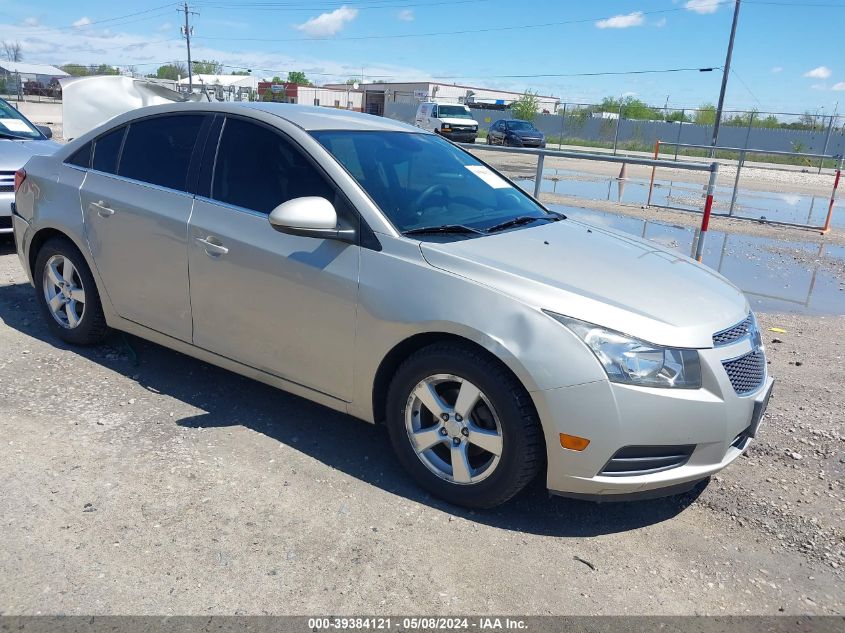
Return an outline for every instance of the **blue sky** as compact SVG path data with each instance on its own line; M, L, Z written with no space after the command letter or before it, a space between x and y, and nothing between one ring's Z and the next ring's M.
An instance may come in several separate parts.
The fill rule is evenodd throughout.
M426 79L554 94L569 102L594 102L607 95L633 95L660 106L692 107L718 97L720 73L687 72L583 77L530 77L526 76L723 66L733 3L716 0L418 0L196 0L190 3L194 12L194 58L210 58L266 76L302 69L318 84L354 76L392 81ZM764 111L832 111L840 98L845 112L845 58L841 41L845 16L845 0L744 0L726 106L739 109L755 107ZM178 29L182 18L175 3L153 0L120 3L107 0L41 0L36 3L0 0L0 38L22 41L25 61L59 64L70 62L135 65L139 72L153 71L159 63L185 58L185 46ZM475 31L461 34L435 35L455 31Z

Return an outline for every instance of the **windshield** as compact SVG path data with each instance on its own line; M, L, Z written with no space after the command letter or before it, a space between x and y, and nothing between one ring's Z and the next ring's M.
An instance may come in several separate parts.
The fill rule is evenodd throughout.
M17 138L31 140L44 138L42 134L12 106L4 100L0 99L0 138Z
M438 105L438 118L459 118L472 119L472 116L466 106L456 105Z
M536 130L536 129L531 122L517 120L507 121L508 128L512 130L527 131L532 131Z
M352 131L315 131L311 134L344 166L376 203L400 233L426 227L461 226L482 231L516 218L532 217L548 219L551 215L523 192L470 155L439 136L404 132ZM479 234L468 231L461 237L473 237Z

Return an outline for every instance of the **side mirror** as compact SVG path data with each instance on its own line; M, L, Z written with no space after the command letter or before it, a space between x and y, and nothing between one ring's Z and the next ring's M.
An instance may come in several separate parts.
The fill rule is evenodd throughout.
M323 239L331 239L351 243L355 242L355 231L351 229L339 229L337 225L337 214L331 202L321 197L302 197L287 201L277 206L269 215L269 222L274 229L286 234Z
M41 125L37 125L35 126L47 139L51 139L53 134L51 128L47 126Z

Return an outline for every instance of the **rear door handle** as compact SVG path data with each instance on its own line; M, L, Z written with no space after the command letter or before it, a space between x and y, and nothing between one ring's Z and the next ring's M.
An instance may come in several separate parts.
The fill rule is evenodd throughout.
M214 257L227 254L229 249L221 244L211 241L213 239L210 235L208 238L202 238L196 237L195 240L204 246L207 254Z
M98 214L102 217L108 217L114 214L114 210L109 207L103 200L98 201L90 203L90 206L96 209Z

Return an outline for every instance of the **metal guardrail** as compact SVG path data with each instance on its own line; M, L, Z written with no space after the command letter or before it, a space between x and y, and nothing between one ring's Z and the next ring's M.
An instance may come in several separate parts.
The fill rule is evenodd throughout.
M537 160L534 183L534 198L539 200L545 157L564 158L621 164L652 166L652 173L658 167L701 172L709 172L709 178L707 186L701 226L697 236L695 248L695 258L701 262L705 234L708 230L713 204L713 198L719 166L717 162L706 163L694 162L685 162L603 154L595 154L561 150L538 149L532 148L519 148L485 145L479 145L472 143L458 143L458 145L468 150L487 151L524 155L537 155Z
M655 144L654 157L659 156L660 146L670 146L676 148L675 158L678 156L678 148L688 148L735 152L739 154L736 169L736 173L727 216L733 218L738 194L741 175L748 154L755 154L804 158L820 159L819 174L821 173L824 160L835 160L837 165L834 171L834 182L824 226L767 220L764 222L771 224L818 230L825 234L830 230L833 208L836 202L837 193L845 160L844 156L801 152L771 151L752 148L739 148L665 142L657 140ZM651 176L647 205L650 205L654 183L655 172L653 168Z

